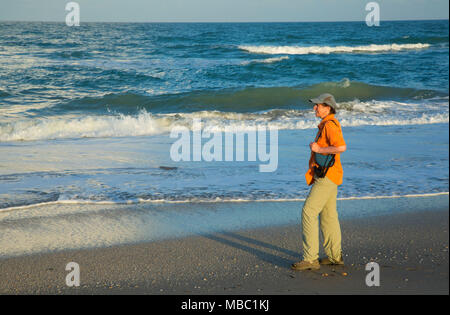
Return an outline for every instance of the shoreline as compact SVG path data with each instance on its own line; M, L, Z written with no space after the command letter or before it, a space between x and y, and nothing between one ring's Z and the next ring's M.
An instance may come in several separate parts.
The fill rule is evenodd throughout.
M448 294L448 272L449 268L448 245L448 207L437 210L432 210L365 217L341 219L345 267L322 266L318 271L295 272L288 269L291 263L301 258L301 237L299 224L209 233L181 238L93 249L73 250L0 259L0 294L223 294L430 294ZM372 261L380 264L381 287L366 287L365 282L365 264ZM81 287L66 287L65 278L69 271L65 271L66 264L73 261L80 265Z
M226 231L231 232L300 224L302 202L290 201L288 202L234 202L153 204L119 205L53 205L0 213L0 259L37 254L54 253L62 251L101 248L123 245L129 245L209 234ZM448 195L439 195L435 196L337 200L340 218L345 220L354 218L422 211L431 211L449 207Z
M198 200L194 201L190 200L149 200L127 201L122 202L108 201L94 201L72 200L58 200L26 205L9 207L5 208L0 208L0 213L5 212L30 209L33 208L54 205L113 205L125 205L158 204L178 204L201 203L232 203L273 202L296 202L305 201L307 198L298 198L294 199L267 199L253 200L239 199L207 200ZM343 197L337 198L337 201L352 200L362 200L385 199L409 198L433 197L438 196L449 195L450 192L443 191L445 192L415 194L397 195L388 196L390 195L371 196L349 197Z

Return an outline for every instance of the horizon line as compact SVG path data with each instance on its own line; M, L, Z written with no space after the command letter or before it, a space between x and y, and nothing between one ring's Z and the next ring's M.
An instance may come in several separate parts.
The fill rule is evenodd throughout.
M80 21L80 25L82 23L137 23L141 24L148 23L231 23L282 23L334 23L339 22L343 23L358 22L365 22L365 20L348 20L320 21L316 21L310 20L312 21L86 21L84 22ZM449 21L449 18L421 18L419 19L399 19L381 20L380 23L385 22L395 22L422 21ZM0 22L9 22L36 23L40 22L45 23L65 23L64 20L21 20L1 20L0 18Z

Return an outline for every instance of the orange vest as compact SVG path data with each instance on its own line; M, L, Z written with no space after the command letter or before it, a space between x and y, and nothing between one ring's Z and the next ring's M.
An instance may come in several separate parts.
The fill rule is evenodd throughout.
M323 118L318 126L319 130L316 137L321 133L320 138L316 141L319 146L322 147L334 146L335 147L347 145L344 140L340 123L337 120L334 116L334 114L330 114ZM333 166L328 169L326 176L337 185L341 185L343 181L343 171L340 159L340 153L335 154L335 162ZM309 169L305 174L305 178L308 185L311 185L314 181L314 173L313 169ZM318 166L315 162L314 152L311 152L310 163L312 163L316 166ZM332 123L334 122L325 123L330 120L333 120L336 124Z

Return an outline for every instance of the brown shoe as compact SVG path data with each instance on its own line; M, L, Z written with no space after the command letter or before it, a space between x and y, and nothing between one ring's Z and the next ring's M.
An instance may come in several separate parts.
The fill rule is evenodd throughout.
M318 260L310 261L312 262L308 261L302 260L304 261L297 262L291 265L291 269L294 270L298 271L309 270L316 270L320 269L320 265Z
M319 259L319 263L322 265L344 265L344 262L342 258L338 261L332 260L327 257L328 258L325 258Z

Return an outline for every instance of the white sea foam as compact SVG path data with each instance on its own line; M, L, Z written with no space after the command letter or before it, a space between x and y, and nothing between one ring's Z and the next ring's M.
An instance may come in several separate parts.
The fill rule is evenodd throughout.
M79 138L92 137L96 138L109 137L132 136L150 135L165 132L169 130L170 125L165 125L165 118L157 119L147 112L143 112L136 116L127 115L111 116L89 116L81 118L70 118L60 117L52 118L30 119L7 123L0 125L0 141L4 142L9 141L21 141L51 139L68 138Z
M143 136L169 133L173 128L186 127L191 129L193 118L201 118L205 131L212 132L223 132L229 130L243 131L254 130L263 125L268 128L287 129L316 129L318 123L311 113L303 110L293 110L277 109L264 112L252 113L243 113L212 111L202 111L190 113L162 114L151 114L144 110L136 115L100 116L89 116L81 118L61 117L22 120L0 124L0 142L45 140L50 139L79 138L97 138L135 136ZM391 101L376 101L366 102L355 101L338 104L341 108L337 116L343 127L397 125L415 125L445 123L449 122L448 108L443 111L442 104L426 103L413 104Z
M194 198L183 200L169 200L161 199L153 200L147 199L123 200L119 201L109 200L100 201L88 200L80 200L76 199L70 200L58 200L27 205L10 207L0 209L0 213L18 210L22 210L45 206L66 204L67 205L131 205L147 203L163 204L204 203L214 203L218 202L225 203L237 203L260 202L298 202L305 201L305 198L291 198L269 199L255 199L233 198L229 198L227 199L218 197L213 199L206 199ZM399 195L361 196L336 198L338 200L360 200L383 199L410 198L430 197L446 195L449 195L449 192L439 192L435 193L413 194Z
M257 63L264 63L269 64L285 60L289 59L289 56L281 56L279 57L270 58L262 59L256 59L242 62L242 65L245 65Z
M416 49L425 49L430 47L430 44L416 43L418 44L375 44L359 46L265 46L261 46L241 45L237 47L250 53L263 54L287 54L294 55L317 54L344 53L368 53L377 52L396 51Z

